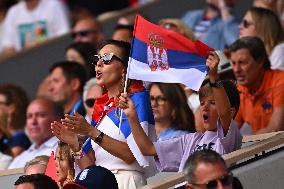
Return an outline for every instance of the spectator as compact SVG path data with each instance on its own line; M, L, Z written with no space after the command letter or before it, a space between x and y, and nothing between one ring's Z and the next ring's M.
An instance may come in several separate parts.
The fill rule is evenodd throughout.
M86 109L86 114L85 119L89 122L87 123L91 123L92 119L93 112L94 108L94 106L96 99L100 97L103 93L103 90L101 86L97 85L96 80L96 78L93 78L86 82L86 83L84 87L83 97L85 109Z
M48 176L47 176L43 174L34 174L30 175L23 175L18 178L14 185L16 186L15 189L59 189L59 188L54 180Z
M224 188L229 189L233 189L233 175L228 169L224 160L221 155L211 150L202 150L193 153L187 160L183 169L184 174L187 176L187 182L186 189L205 188L223 189Z
M72 37L75 43L76 42L87 42L92 44L97 48L100 46L104 38L104 34L103 33L101 24L93 17L87 17L89 18L84 18L76 22L72 30Z
M63 116L63 112L62 107L58 106L48 99L39 98L32 101L29 105L27 109L27 129L28 135L33 143L30 148L25 151L15 158L10 165L8 169L24 167L26 163L35 157L41 155L50 155L52 150L55 151L57 145L57 141L56 137L53 137L50 128L50 124L52 121L59 120Z
M23 1L19 1L17 4L10 8L5 19L4 26L3 41L3 52L6 54L11 54L24 48L33 46L38 44L50 38L56 37L68 32L69 30L69 26L65 8L63 6L59 1L41 0L27 0Z
M97 54L97 51L92 44L83 42L76 42L74 43L73 43L67 47L65 52L66 60L69 61L74 61L79 63L86 67L88 77L95 77L95 72L94 67L92 64L94 55Z
M4 39L2 39L4 27L3 24L4 26L4 21L7 13L10 7L16 3L17 3L17 0L1 0L0 3L0 53L2 50L2 40Z
M58 180L59 187L62 188L67 183L73 181L73 180L75 176L74 163L75 161L72 155L71 154L70 148L67 143L59 142L58 146L56 150L56 172Z
M280 20L274 12L270 10L263 8L251 7L247 12L244 18L239 27L240 33L240 37L252 36L256 36L260 38L264 43L266 51L269 56L271 64L271 69L277 69L284 70L284 33L282 29ZM266 28L269 24L269 29Z
M134 28L132 25L117 25L114 30L113 34L112 35L112 39L114 40L125 41L131 43L132 41L133 32Z
M9 140L8 138L10 135L7 129L8 121L8 114L6 110L0 109L0 152L1 152L7 155L12 156L12 154L11 150L9 146Z
M239 39L230 46L231 56L231 65L235 76L238 82L238 88L240 92L240 96L241 100L240 104L240 108L235 120L240 127L245 123L251 126L254 134L271 132L283 130L284 112L284 72L275 70L270 70L270 63L263 43L261 39L257 37L244 37Z
M76 178L74 182L67 183L63 188L64 189L113 189L118 189L118 185L115 177L113 173L104 167L92 165L93 166L89 166L79 173Z
M93 151L85 147L91 145L95 153L95 163L86 156L77 161L90 165L95 164L104 167L114 172L119 186L119 188L137 188L146 184L143 167L149 164L148 159L142 155L132 137L131 131L127 119L122 119L122 125L119 130L119 110L117 107L118 95L123 91L127 67L130 50L130 44L126 42L120 41L110 40L100 50L96 64L96 79L98 85L104 86L107 92L96 100L94 108L93 123L97 126L91 127L83 117L76 113L75 116L66 115L65 119L61 121L63 123L55 122L52 124L53 132L60 140L69 144L71 148L80 158L82 153L82 149L77 139L77 134L85 135L91 138L93 142L85 144L84 153L88 154ZM139 120L144 128L148 130L149 135L154 134L153 119L148 95L141 81L130 81L127 90L131 98L135 101L139 113Z
M236 124L232 119L234 118L239 106L239 94L234 84L229 81L219 81L217 71L219 60L218 56L216 52L212 52L207 59L206 64L209 68L209 82L210 86L206 85L200 89L199 95L201 107L200 108L203 121L203 125L206 130L205 134L199 132L186 134L179 137L163 141L159 141L153 144L151 140L147 137L137 121L137 116L134 105L130 99L126 99L126 95L123 93L119 100L120 108L124 109L124 112L128 118L134 138L139 148L144 155L151 156L155 156L156 164L160 171L181 171L187 158L195 151L205 149L212 149L221 154L229 153L240 148L242 139Z
M26 115L26 111L29 101L26 92L19 86L12 84L4 84L0 86L0 94L1 104L0 108L7 113L7 128L4 129L8 131L7 135L8 139L8 144L13 156L15 157L20 154L25 150L29 148L31 144L28 138L25 133Z
M49 74L50 79L49 90L51 99L55 102L61 105L64 109L65 113L73 114L75 110L81 114L81 115L85 115L85 111L82 98L83 87L87 79L86 72L83 66L76 62L62 61L63 62L58 62L53 65L50 70L50 76Z
M182 20L178 19L166 18L167 19L162 19L159 21L159 25L165 28L176 32L179 33L192 41L195 41L195 37L193 31L188 27L185 24Z
M35 158L31 160L26 163L24 168L24 172L26 175L37 174L44 174L46 170L47 165L49 160L49 156L45 155L39 155L41 156L36 156Z
M187 103L187 99L183 89L179 84L161 83L151 83L149 86L151 106L153 111L155 122L155 128L158 141L166 140L172 138L178 137L182 135L186 134L190 132L195 132L194 116Z
M196 38L199 39L206 44L211 47L218 50L222 50L227 47L237 39L238 35L238 22L236 18L232 14L232 9L235 3L235 0L206 0L207 5L205 9L201 10L197 10L189 11L184 15L182 19L188 27L192 28L194 32Z

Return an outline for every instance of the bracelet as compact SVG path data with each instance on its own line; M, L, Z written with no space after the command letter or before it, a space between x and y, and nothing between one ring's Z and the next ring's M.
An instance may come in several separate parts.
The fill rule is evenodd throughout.
M71 150L71 154L73 158L78 160L83 158L84 157L84 153L81 147L80 151L76 152L75 152Z
M80 150L77 152L75 152L70 148L71 155L73 158L79 160L77 159L82 159L84 155L84 153L82 147L83 146L80 146Z

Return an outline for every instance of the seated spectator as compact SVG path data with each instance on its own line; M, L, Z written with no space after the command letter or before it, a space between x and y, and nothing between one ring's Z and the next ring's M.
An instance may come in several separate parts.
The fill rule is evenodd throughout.
M7 13L10 7L16 3L17 3L17 0L1 0L0 3L0 52L2 52L2 40L4 39L2 39L4 27L3 24L4 26L4 21Z
M284 116L284 71L270 70L270 62L262 40L257 37L244 37L239 39L230 46L231 56L231 65L235 76L238 82L238 88L240 92L240 108L235 120L240 128L243 124L247 124L251 126L254 134L271 132L283 130Z
M92 165L87 167L78 174L75 180L75 182L71 182L64 185L63 189L112 189L118 189L118 185L115 177L113 173L104 167Z
M187 26L191 28L194 32L195 37L211 47L218 50L222 50L227 47L237 39L239 34L238 31L238 22L236 18L232 14L232 9L236 1L234 0L220 0L214 1L210 0L206 0L207 6L202 10L190 10L184 15L182 19Z
M75 43L76 42L87 42L92 44L97 48L101 45L104 39L104 35L103 33L101 24L97 21L95 17L87 17L89 18L84 18L76 22L72 30L72 37Z
M56 168L56 172L58 180L58 184L61 189L66 183L73 181L74 177L75 177L74 162L75 162L74 158L71 153L70 146L69 148L68 144L61 142L59 142L57 147L55 156Z
M53 65L50 70L49 79L50 79L49 88L50 98L55 102L62 106L64 109L64 113L74 114L75 109L79 113L84 116L86 112L84 107L82 97L83 87L87 79L86 71L83 66L75 62L65 61L61 61L63 62L58 62Z
M26 111L29 101L26 92L19 86L12 84L4 84L0 86L0 98L1 102L0 109L6 112L7 116L7 125L5 129L8 131L7 138L8 136L8 144L11 150L13 156L15 157L20 154L25 150L26 150L30 147L31 143L25 133L26 115Z
M228 169L224 160L221 155L211 150L204 149L206 150L197 151L190 155L185 164L183 171L187 178L187 183L185 188L188 189L206 188L223 189L223 188L230 189L236 189L233 184L233 175Z
M277 69L284 70L284 33L282 29L280 20L274 12L270 10L263 8L252 7L248 10L243 19L243 20L239 26L240 33L240 37L255 36L260 38L264 43L266 51L269 56L271 64L271 69ZM269 24L269 29L266 28Z
M62 4L58 1L42 0L26 0L24 1L20 1L9 9L4 23L3 42L3 50L4 54L11 54L24 48L33 46L45 41L50 38L56 37L66 33L69 31L69 25L68 20L65 9Z
M84 105L86 110L86 114L85 118L90 124L92 120L92 118L94 108L94 106L96 99L100 97L103 93L103 88L96 83L96 78L91 78L93 79L88 80L85 85L84 87L83 96Z
M181 34L192 41L195 41L195 37L193 31L187 26L185 24L182 20L178 19L168 18L164 19L162 19L159 21L159 25L165 28L176 32Z
M57 120L58 122L63 115L63 109L50 100L42 98L39 98L32 101L29 105L27 109L27 131L28 135L33 143L29 148L14 159L8 168L11 169L24 167L26 163L35 157L41 155L50 155L51 151L55 151L58 142L57 138L52 135L50 127L51 122Z
M125 41L130 43L132 42L133 32L134 28L133 25L117 25L114 30L112 35L112 39L114 40Z
M211 149L216 151L221 154L229 153L240 148L242 139L236 124L232 119L233 119L239 107L239 94L234 84L229 81L222 81L218 80L218 75L217 71L219 60L218 55L214 52L212 52L207 59L206 64L209 68L209 86L207 84L200 89L199 95L201 107L200 108L204 127L207 131L203 133L198 132L186 134L180 137L163 141L159 141L154 144L152 142L145 134L141 128L137 120L137 116L133 102L124 94L120 97L119 104L128 118L132 131L133 136L139 148L144 155L152 156L156 156L157 166L160 171L181 171L189 155L196 151L204 149Z
M160 141L181 136L190 132L195 132L194 116L187 103L187 99L183 89L179 84L165 83L151 83L149 86L150 97L151 105L153 112L155 123L155 128L158 141Z
M30 175L23 175L18 178L14 185L15 185L15 189L59 189L59 188L54 180L48 176L47 176L43 174L34 174Z
M88 78L95 77L95 70L93 64L92 66L93 60L93 56L98 53L97 52L96 48L90 43L82 42L77 42L73 43L66 48L65 55L67 61L74 61L79 63L86 67L87 71Z
M36 156L35 158L31 160L26 163L24 168L24 172L26 175L37 174L44 174L46 170L47 165L49 160L49 156L45 155L39 155L41 156Z

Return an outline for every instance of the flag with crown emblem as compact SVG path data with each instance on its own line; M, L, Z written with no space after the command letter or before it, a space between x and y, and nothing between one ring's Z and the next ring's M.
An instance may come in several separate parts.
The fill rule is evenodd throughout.
M146 20L141 16L137 16L136 18L133 36L131 53L129 63L129 78L134 79L153 82L176 83L181 83L194 90L198 91L206 75L207 71L206 60L209 54L213 49L198 40L193 42L180 34L151 23Z

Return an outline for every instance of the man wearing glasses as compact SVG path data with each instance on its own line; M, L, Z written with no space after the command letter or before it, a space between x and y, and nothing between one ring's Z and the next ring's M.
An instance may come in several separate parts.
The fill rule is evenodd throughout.
M104 37L100 23L94 18L93 17L89 17L77 21L74 26L72 30L72 37L75 43L76 42L85 42L94 44L95 47L98 48L102 42L104 38Z
M187 161L184 167L183 171L187 177L187 183L185 187L187 189L232 189L233 177L232 173L227 169L226 164L224 160L221 155L211 150L206 149L204 150L197 151L190 156Z

